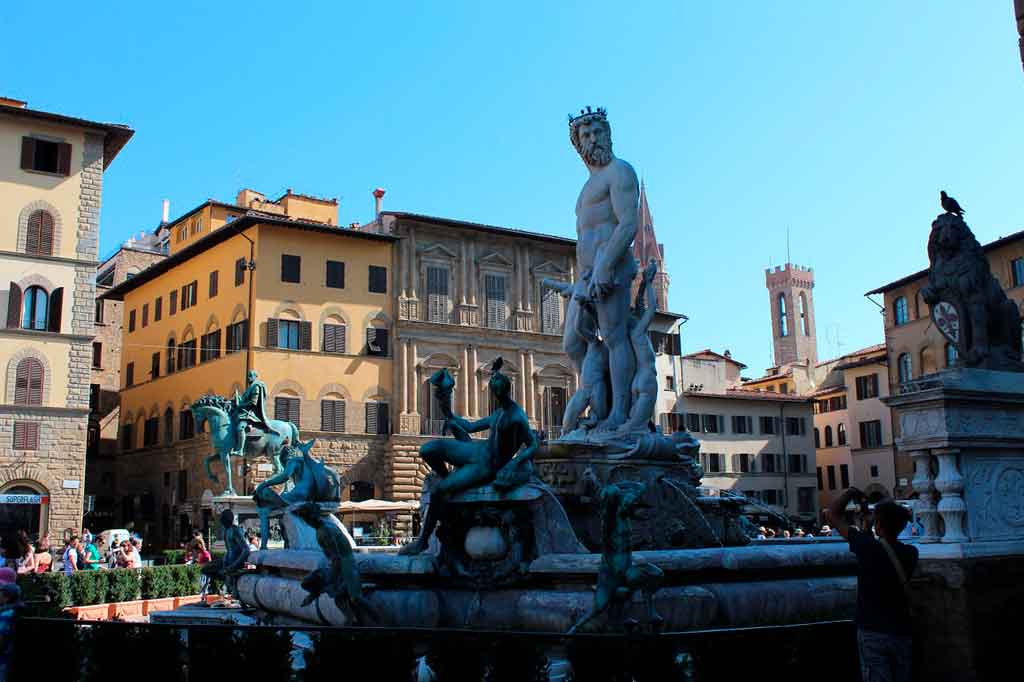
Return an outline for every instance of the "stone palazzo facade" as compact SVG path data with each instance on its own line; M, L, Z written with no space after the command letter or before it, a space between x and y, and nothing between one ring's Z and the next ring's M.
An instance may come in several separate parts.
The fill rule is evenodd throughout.
M554 236L407 213L387 212L380 214L377 228L400 239L394 251L396 309L393 394L396 398L397 419L391 443L388 492L391 500L417 500L425 471L417 455L420 444L441 434L443 418L427 382L436 370L447 368L456 379L455 410L470 418L481 418L492 411L487 386L491 362L499 356L505 360L504 371L512 380L515 400L524 407L533 426L551 439L561 435L561 421L566 401L577 386L578 378L562 350L563 298L541 286L543 278L569 282L575 279L575 240Z

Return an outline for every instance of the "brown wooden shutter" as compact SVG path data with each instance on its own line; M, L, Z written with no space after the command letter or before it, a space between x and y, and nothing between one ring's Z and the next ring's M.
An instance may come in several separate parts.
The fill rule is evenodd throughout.
M188 295L188 285L186 285L181 288L181 309L185 310L189 308Z
M22 137L21 162L21 168L25 170L34 170L35 139L30 137Z
M209 273L209 292L208 297L212 298L216 296L218 292L218 283L219 271L213 271Z
M371 434L376 434L378 425L378 406L376 402L368 402L365 404L366 418L366 423L365 432Z
M299 338L299 349L304 350L311 350L311 322L307 321L300 321Z
M335 352L335 325L327 324L322 325L322 345L321 349L323 352L334 353Z
M54 229L54 220L52 215L45 211L38 211L38 241L36 253L42 255L53 255Z
M58 171L61 175L68 176L70 175L72 145L68 143L58 143Z
M50 295L48 323L48 330L54 332L61 332L61 323L62 307L64 288L60 287L54 290Z
M172 316L177 313L177 300L178 294L177 290L170 292L169 297L169 315Z
M7 328L19 328L21 324L22 291L19 285L10 281L9 290L9 295L7 317Z
M270 318L267 322L267 333L266 346L269 348L276 348L278 345L278 338L279 320L275 318Z

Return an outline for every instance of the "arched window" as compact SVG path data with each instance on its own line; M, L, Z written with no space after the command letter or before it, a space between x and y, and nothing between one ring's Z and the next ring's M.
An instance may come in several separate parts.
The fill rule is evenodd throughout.
M27 222L25 250L28 254L39 255L53 255L54 229L54 218L49 212L42 210L36 210L31 213Z
M816 426L813 431L814 435L814 441L816 450L821 447L820 440L820 434L819 430Z
M896 299L894 303L894 324L898 326L906 324L909 320L908 306L906 298L901 296Z
M843 446L847 444L847 439L845 425L844 423L839 423L837 426L837 431L838 445Z
M950 342L945 345L945 358L947 367L952 367L956 364L958 355L956 346Z
M799 297L799 311L801 331L804 336L809 336L809 330L807 312L807 302L805 293L801 293Z
M49 295L41 286L31 286L25 291L22 308L22 328L46 331L47 326L49 307Z
M788 336L788 326L786 305L785 296L784 294L779 294L778 298L779 320L780 337L784 337Z
M832 427L828 424L825 428L825 447L833 447L833 434Z
M910 381L912 378L912 359L910 353L902 353L898 359L898 378L900 383L904 383Z
M16 368L14 403L21 405L42 405L44 374L44 369L42 364L38 359L29 357L20 361Z

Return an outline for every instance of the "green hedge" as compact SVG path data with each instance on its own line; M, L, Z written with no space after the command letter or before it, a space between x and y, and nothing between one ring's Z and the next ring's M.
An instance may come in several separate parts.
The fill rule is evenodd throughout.
M166 565L184 564L185 558L185 550L179 549L175 549L171 550L164 550L161 552L162 556L162 563ZM223 551L211 551L211 557L215 559L222 557L226 553Z
M141 598L147 599L196 595L200 590L200 567L196 565L170 565L136 569L118 569L106 571L79 571L68 576L60 572L22 575L18 577L18 584L22 587L23 599L40 615L58 615L65 607L129 601Z

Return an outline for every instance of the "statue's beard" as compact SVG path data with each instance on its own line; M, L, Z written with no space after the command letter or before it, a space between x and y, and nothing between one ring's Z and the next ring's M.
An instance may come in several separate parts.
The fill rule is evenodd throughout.
M605 166L609 164L613 157L610 140L607 149L596 141L587 146L578 150L581 157L588 166Z

